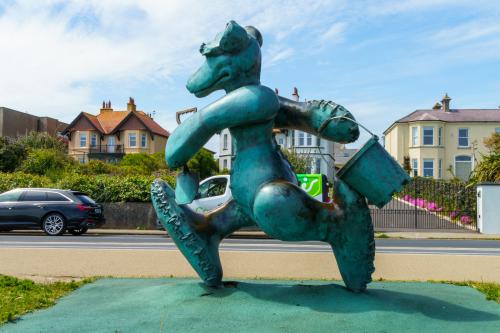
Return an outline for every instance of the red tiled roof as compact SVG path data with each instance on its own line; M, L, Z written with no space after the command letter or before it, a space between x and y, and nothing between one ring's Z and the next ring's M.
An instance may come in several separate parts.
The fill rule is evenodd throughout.
M158 135L167 137L171 134L163 128L151 118L142 111L112 111L102 112L97 116L84 112L80 114L89 120L98 131L104 134L110 134L118 131L120 127L125 121L127 119L132 116L136 116L144 125L151 132ZM65 130L64 132L69 132L79 118L78 116Z

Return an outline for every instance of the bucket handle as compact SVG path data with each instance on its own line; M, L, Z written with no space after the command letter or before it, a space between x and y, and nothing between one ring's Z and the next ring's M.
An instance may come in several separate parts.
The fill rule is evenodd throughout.
M321 136L322 131L327 127L330 122L336 119L343 119L348 120L356 124L362 128L369 133L373 137L378 139L378 136L373 133L368 129L364 126L355 120L345 116L334 116L336 117L331 117L326 119L321 125L318 130L318 132L320 135Z

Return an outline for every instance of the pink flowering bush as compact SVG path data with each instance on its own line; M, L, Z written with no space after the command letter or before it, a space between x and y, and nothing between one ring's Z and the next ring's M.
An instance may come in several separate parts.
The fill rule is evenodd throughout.
M460 212L454 211L453 210L450 214L450 218L452 219L456 219L458 217L459 213Z
M460 222L464 224L471 224L472 222L472 218L470 216L466 215L462 215L460 218Z

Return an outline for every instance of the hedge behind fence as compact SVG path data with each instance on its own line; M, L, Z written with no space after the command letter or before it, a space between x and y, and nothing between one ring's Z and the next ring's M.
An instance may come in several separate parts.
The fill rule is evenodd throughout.
M95 200L99 202L150 202L150 187L155 177L153 176L138 175L122 176L98 175L66 174L56 181L53 181L48 177L29 174L21 172L15 172L13 173L0 173L0 192L4 192L15 188L24 187L44 187L75 190L85 192ZM165 180L173 187L175 186L175 180L173 176L168 175L161 177Z

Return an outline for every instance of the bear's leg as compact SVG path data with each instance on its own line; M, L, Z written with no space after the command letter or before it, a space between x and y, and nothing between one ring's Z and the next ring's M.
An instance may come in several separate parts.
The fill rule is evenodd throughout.
M328 242L332 247L338 263L339 269L347 287L354 291L362 291L371 280L371 275L373 271L374 247L371 220L364 198L339 181L337 185L338 205L321 203L312 198L296 185L283 181L275 181L263 185L255 197L253 208L253 213L257 223L268 235L282 240L291 241L318 240Z
M207 214L199 214L193 211L186 205L178 205L175 201L175 191L163 180L157 179L153 184L151 190L152 202L159 219L179 249L200 277L207 285L215 287L221 285L222 271L218 250L220 241L229 234L242 227L254 224L252 220L232 201L220 208Z
M375 255L375 249L374 232L370 213L365 198L350 188L343 182L339 180L335 182L335 199L339 204L343 211L344 217L338 220L339 222L329 235L329 242L333 249L339 269L345 284L351 291L360 292L365 290L367 284L371 282L371 276L375 269L373 264Z

